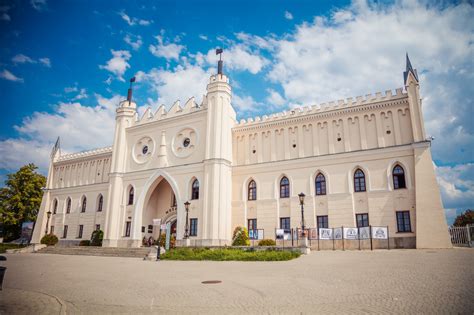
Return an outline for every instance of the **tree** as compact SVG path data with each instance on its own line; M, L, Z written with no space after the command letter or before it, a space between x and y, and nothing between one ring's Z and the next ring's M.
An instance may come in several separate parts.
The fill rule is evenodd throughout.
M233 240L232 245L235 246L249 246L250 244L248 233L247 229L244 227L236 227L233 234Z
M4 187L0 189L0 216L1 222L4 226L4 237L5 241L10 241L16 239L20 236L22 222L35 221L40 207L43 194L42 188L46 185L46 178L42 175L36 172L37 168L34 164L29 164L20 168L16 173L8 174Z
M474 210L469 209L457 216L453 224L455 226L465 226L468 224L474 224Z

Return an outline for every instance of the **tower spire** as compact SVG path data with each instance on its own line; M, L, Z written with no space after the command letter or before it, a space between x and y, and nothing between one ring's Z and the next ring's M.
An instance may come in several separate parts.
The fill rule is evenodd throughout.
M405 85L406 85L409 73L411 72L413 75L416 81L416 82L420 82L419 81L416 69L413 69L411 62L409 58L408 53L406 53L406 69L404 73L404 81Z
M219 55L218 68L218 74L222 75L223 73L223 64L222 57L223 49L221 48L217 48L216 51L216 55Z
M136 78L134 77L133 76L130 80L130 86L128 90L127 99L127 100L130 104L132 100L132 92L133 92L132 88L132 84L135 82Z

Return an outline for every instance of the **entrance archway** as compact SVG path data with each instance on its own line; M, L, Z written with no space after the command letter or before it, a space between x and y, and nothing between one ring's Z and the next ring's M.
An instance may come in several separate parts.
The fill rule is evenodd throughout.
M182 239L181 230L185 229L180 225L183 220L182 215L184 212L184 206L181 200L177 184L171 176L165 171L159 170L148 180L140 194L138 199L133 218L133 239L140 242L134 242L140 245L143 238L152 236L155 240L158 236L158 227L153 227L153 219L161 218L163 224L170 222L176 234L177 239Z

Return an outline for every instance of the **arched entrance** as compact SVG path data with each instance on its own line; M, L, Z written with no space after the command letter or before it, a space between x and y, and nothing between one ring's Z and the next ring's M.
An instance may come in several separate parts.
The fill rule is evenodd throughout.
M153 219L161 219L162 224L171 223L171 230L177 239L181 239L180 232L183 228L180 223L184 220L181 216L184 210L176 183L170 175L164 171L159 170L149 179L140 193L134 213L133 220L133 239L141 242L145 236L145 238L153 237L153 239L157 239L159 234L159 227L153 225Z

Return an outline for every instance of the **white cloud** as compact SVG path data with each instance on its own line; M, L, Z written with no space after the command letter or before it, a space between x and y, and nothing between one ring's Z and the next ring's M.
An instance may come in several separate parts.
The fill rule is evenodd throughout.
M8 6L0 6L0 19L1 21L5 21L7 22L11 21L11 18L8 12L10 9L10 7Z
M38 11L42 11L46 8L47 4L47 1L45 0L31 0L30 3L33 8Z
M289 20L293 20L293 16L291 12L287 11L285 11L285 15L284 13L285 19Z
M16 64L31 63L36 63L36 61L29 57L23 54L17 54L12 58L12 62Z
M39 58L39 62L45 66L47 67L51 67L51 62L49 58Z
M77 102L69 103L61 103L56 106L53 113L35 112L30 117L26 117L20 125L15 127L20 136L16 138L10 138L0 141L0 155L4 158L0 160L0 168L14 170L27 163L33 162L39 166L43 172L47 171L51 149L57 137L61 136L62 153L74 152L112 145L115 122L115 109L122 97L117 95L108 99L96 94L97 105L93 107L83 105Z
M23 78L19 78L9 71L5 69L1 72L0 73L0 78L10 81L17 82L24 82Z
M164 32L162 30L162 34L154 37L158 40L158 44L149 46L149 51L155 56L164 58L169 61L170 60L179 60L179 57L183 49L185 49L185 46L179 44L173 43L165 43L164 40L164 35L163 37Z
M147 20L135 18L131 17L128 15L123 11L122 11L118 13L122 18L129 26L139 25L143 26L147 26L154 22L151 20Z
M260 110L263 105L263 104L255 101L251 96L247 95L239 96L240 95L233 93L232 104L233 106L239 114L245 114L254 113Z
M12 58L12 62L15 64L24 64L26 63L35 64L39 62L41 64L47 67L51 67L51 63L49 58L40 58L37 60L30 58L30 57L23 54L17 54Z
M132 49L137 50L142 46L143 42L141 36L139 35L136 36L131 34L127 34L124 38L124 41L132 47Z
M73 86L75 87L66 87L64 88L64 92L69 93L73 92L77 92L78 90L77 86Z
M275 107L280 107L286 104L286 100L276 91L272 89L267 89L268 97L267 95L266 101L270 104L268 105L272 105Z
M100 65L99 68L107 70L115 75L120 81L124 81L123 76L127 69L131 67L128 61L131 57L130 51L122 50L114 51L116 50L111 50L112 55L113 57L108 61L106 65Z
M474 207L474 163L468 163L452 166L444 166L436 167L436 171L442 197L445 208L455 208L463 210Z
M71 99L74 101L84 99L88 97L88 93L87 95L86 90L85 88L81 88L79 92L76 96Z
M387 6L368 4L364 1L356 1L349 7L337 10L331 17L315 17L312 22L298 25L293 33L286 34L274 42L274 61L267 76L271 81L282 86L285 97L289 103L304 104L315 104L399 87L403 85L402 75L405 65L405 51L409 53L414 67L418 69L427 132L437 137L433 144L434 157L445 162L460 163L471 159L474 154L473 93L474 80L473 69L474 41L472 41L474 8L468 2L440 7L412 1L403 1Z
M156 103L161 104L165 104L168 108L178 99L182 102L186 101L191 97L195 97L198 103L201 99L202 95L205 94L207 84L211 73L198 66L187 64L183 66L180 65L171 70L167 70L154 68L147 72L138 72L136 76L137 81L148 85L151 89L157 93Z
M208 39L209 38L205 35L201 34L199 36L200 39L207 41Z

